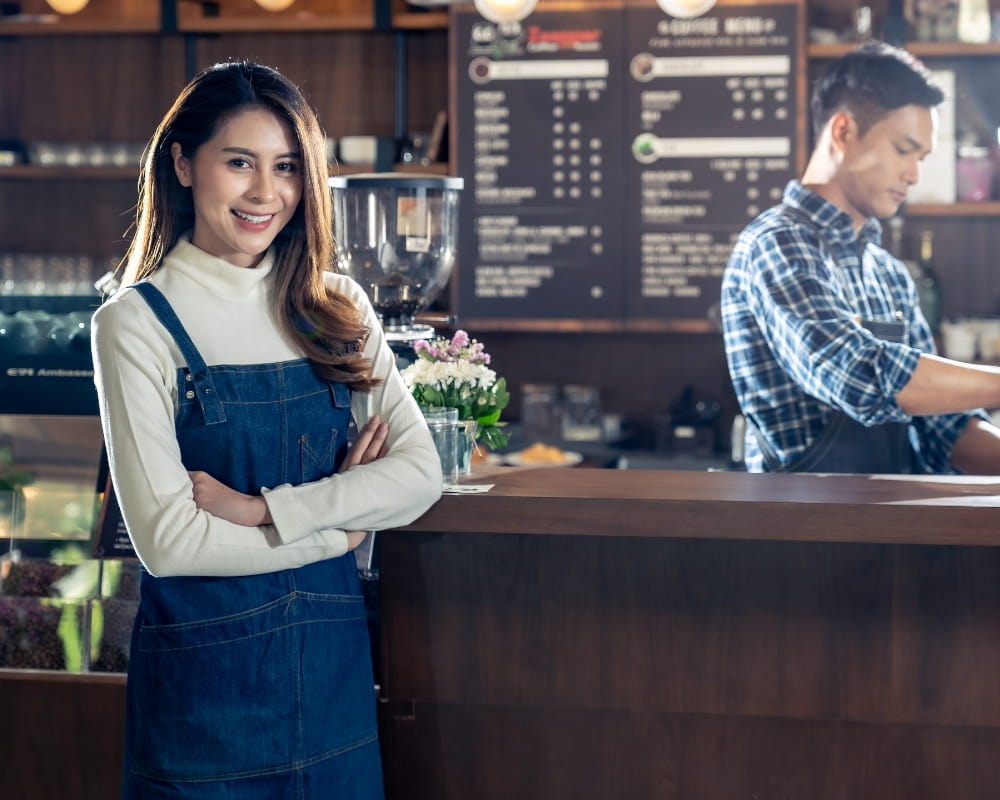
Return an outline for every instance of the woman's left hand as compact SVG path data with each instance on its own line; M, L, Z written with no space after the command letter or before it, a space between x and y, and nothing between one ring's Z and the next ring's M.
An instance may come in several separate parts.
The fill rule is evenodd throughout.
M200 471L189 471L193 487L194 500L198 508L206 511L215 516L235 524L253 527L272 522L269 510L263 497L243 494L225 485L207 473Z

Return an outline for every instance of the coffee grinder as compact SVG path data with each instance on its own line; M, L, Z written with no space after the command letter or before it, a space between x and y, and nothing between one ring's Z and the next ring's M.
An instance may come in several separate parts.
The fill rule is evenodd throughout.
M463 178L429 175L393 173L372 173L330 177L329 182L334 200L334 231L339 267L363 287L380 319L387 339L401 369L416 359L412 344L417 340L434 338L433 326L416 323L416 315L431 303L446 285L456 258L459 191L465 186Z

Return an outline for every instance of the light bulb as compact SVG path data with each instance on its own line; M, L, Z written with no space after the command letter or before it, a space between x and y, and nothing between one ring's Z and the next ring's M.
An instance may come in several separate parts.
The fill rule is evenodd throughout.
M281 11L291 6L294 2L294 0L255 0L257 5L269 11Z
M89 0L46 0L49 6L58 13L63 14L74 14L80 11L88 5Z
M657 3L663 11L672 16L680 18L691 18L703 15L709 11L715 4L717 0L657 0Z
M529 15L537 5L538 0L474 0L475 9L484 17L492 22L499 23L520 21Z

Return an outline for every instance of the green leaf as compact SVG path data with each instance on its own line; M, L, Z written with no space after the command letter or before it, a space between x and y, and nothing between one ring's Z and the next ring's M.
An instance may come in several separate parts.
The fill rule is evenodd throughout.
M507 444L510 434L505 433L500 427L492 426L493 427L480 428L478 432L481 439L491 450L502 450Z

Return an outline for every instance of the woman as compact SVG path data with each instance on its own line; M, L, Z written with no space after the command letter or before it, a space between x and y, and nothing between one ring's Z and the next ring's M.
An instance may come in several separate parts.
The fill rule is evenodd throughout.
M95 314L93 333L96 380L112 476L133 545L145 567L129 665L123 792L124 798L381 798L374 695L364 607L352 553L368 530L408 524L435 502L441 492L440 464L419 410L403 385L365 292L347 277L327 271L332 263L331 211L321 128L297 87L271 68L243 62L214 65L191 81L162 120L145 155L136 227L120 291ZM345 434L352 415L360 431L350 450Z

